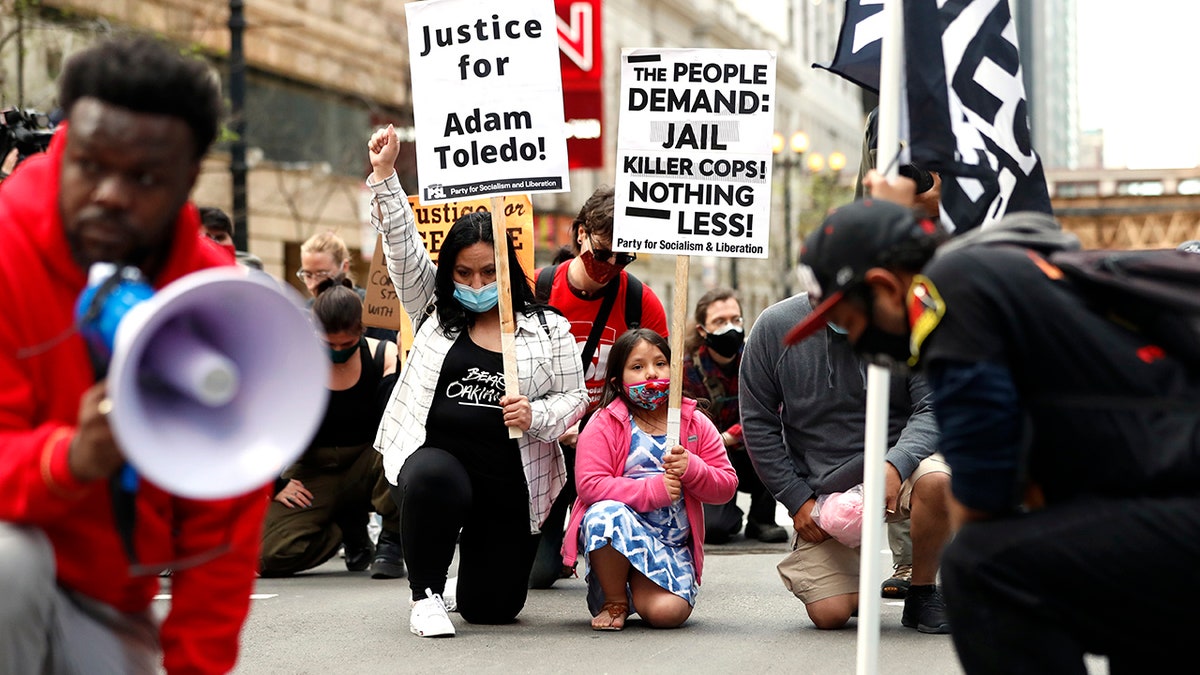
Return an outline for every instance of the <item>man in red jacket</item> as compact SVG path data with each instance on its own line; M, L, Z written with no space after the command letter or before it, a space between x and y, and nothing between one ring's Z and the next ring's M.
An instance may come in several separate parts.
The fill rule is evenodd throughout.
M0 576L0 673L153 673L161 662L170 673L217 673L232 670L255 576L261 521L267 502L266 490L227 500L195 501L172 496L143 479L136 494L132 542L137 565L126 555L114 516L109 482L125 461L105 415L112 409L74 322L74 307L92 263L105 261L138 267L156 289L194 270L233 263L232 257L200 235L197 209L187 201L204 157L216 134L221 102L219 85L206 66L150 39L105 42L73 57L60 77L58 97L67 117L46 154L27 159L0 187L0 308ZM174 568L171 610L160 626L150 611L161 568Z

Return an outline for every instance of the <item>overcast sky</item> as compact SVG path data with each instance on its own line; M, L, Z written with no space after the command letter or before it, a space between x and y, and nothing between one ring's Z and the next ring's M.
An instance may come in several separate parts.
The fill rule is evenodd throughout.
M1104 129L1107 166L1147 169L1200 166L1200 80L1195 76L1200 62L1200 3L1195 0L1078 0L1078 53L1080 121L1082 129Z
M1194 167L1200 164L1200 79L1195 75L1200 68L1200 0L1077 0L1080 130L1103 129L1105 133L1105 163L1111 167L1150 168ZM786 25L786 3L757 0L734 0L745 11L769 26ZM836 2L840 7L843 0L807 0L811 2Z

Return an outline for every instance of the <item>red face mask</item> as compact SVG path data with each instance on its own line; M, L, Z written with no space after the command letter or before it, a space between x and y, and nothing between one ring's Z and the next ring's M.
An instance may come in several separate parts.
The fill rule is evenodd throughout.
M582 252L579 257L583 263L587 276L597 283L602 284L606 284L620 274L621 267L610 263L597 261L594 257L591 250Z

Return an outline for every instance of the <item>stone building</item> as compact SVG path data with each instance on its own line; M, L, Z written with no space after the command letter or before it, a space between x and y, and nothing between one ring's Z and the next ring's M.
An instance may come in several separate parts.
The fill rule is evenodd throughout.
M299 244L318 230L335 229L354 249L369 252L375 237L366 222L367 194L362 180L369 170L364 144L373 128L395 122L404 142L413 140L404 3L381 0L246 0L244 41L247 78L244 139L248 149L248 249L264 260L267 271L295 284ZM809 64L832 55L841 18L840 3L784 2L778 22L750 16L736 0L584 0L601 14L601 25L603 166L572 171L572 193L536 196L538 264L548 261L581 203L597 185L613 182L621 47L692 47L768 49L778 52L776 126L783 134L803 129L812 138L812 153L838 151L852 159L846 175L856 173L862 119L857 90ZM51 110L55 106L55 80L67 56L100 38L131 29L153 31L209 59L218 73L228 79L230 2L206 0L2 0L0 16L0 105ZM783 224L782 171L776 171L770 260L694 259L692 264L691 301L711 285L736 282L745 297L748 317L780 298L789 269L780 252L788 236L797 236ZM233 211L228 138L207 157L194 201ZM659 292L669 309L672 300L674 256L647 256L636 264L636 273ZM417 185L411 147L401 157L401 180L411 192ZM797 172L792 221L804 204L804 170ZM358 280L365 278L367 262L357 262Z

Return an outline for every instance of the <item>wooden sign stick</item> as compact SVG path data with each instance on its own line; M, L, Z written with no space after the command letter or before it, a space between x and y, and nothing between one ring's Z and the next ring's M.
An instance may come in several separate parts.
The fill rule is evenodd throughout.
M680 442L682 388L683 387L682 372L684 335L688 306L688 288L690 256L678 254L676 262L673 305L669 341L671 351L669 403L667 426L667 445L668 451Z
M498 307L501 325L501 339L504 371L505 391L506 396L514 396L519 394L517 359L515 351L515 322L513 314L512 295L507 239L504 197L491 197L490 204L499 302ZM509 438L513 439L522 438L523 432L519 427L508 427Z

